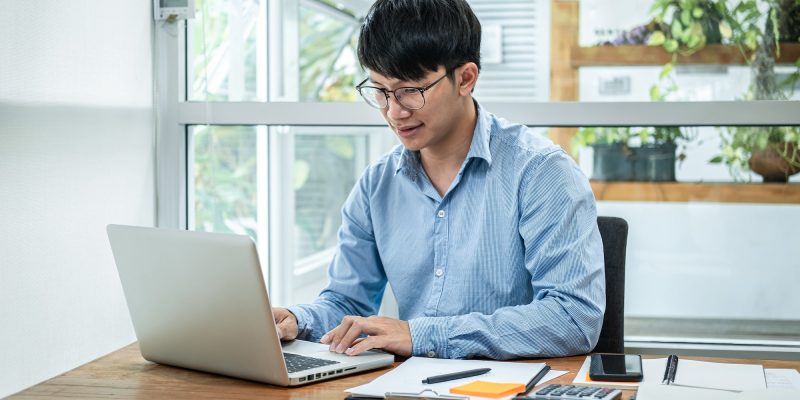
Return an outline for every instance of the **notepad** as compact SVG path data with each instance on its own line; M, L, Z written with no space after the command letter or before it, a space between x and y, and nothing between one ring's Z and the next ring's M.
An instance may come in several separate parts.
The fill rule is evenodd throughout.
M763 367L759 365L709 362L681 359L677 368L676 379L672 385L735 391L766 389ZM663 381L664 372L667 362L667 358L647 359L642 359L644 376L642 382L616 382L591 380L589 376L590 357L587 357L584 363L574 379L573 384L593 386L599 386L623 389L632 389L645 384L659 384Z
M464 360L442 359L422 357L411 357L397 367L380 376L368 383L344 390L353 395L383 397L389 392L396 393L419 393L424 390L436 392L440 395L455 396L449 393L450 389L478 379L495 382L527 382L544 367L545 363L525 363L479 360ZM432 384L422 384L420 380L432 376L478 368L491 368L490 372L479 377L466 378L462 380L449 381ZM551 371L540 382L544 382L566 373L565 371Z
M525 385L518 383L502 383L483 381L479 380L470 383L450 388L450 392L454 394L493 398L499 398L519 393L525 391Z

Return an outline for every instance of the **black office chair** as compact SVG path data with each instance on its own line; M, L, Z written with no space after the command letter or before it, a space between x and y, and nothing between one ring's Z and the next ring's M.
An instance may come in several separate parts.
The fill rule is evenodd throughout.
M624 353L624 310L625 266L628 226L627 222L621 218L600 216L598 220L598 226L603 243L605 270L606 292L606 308L599 340L592 352L615 353Z

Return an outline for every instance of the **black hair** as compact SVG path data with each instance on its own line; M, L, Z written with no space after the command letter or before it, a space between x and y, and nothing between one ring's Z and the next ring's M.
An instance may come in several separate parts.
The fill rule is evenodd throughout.
M388 77L408 81L420 80L429 72L444 66L450 78L455 69L469 62L474 62L480 70L480 56L481 28L480 23L466 0L377 0L370 9L363 22L360 33L357 52L359 61L363 67Z

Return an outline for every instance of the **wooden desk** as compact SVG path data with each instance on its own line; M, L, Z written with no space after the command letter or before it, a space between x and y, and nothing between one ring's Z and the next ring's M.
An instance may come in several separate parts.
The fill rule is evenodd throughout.
M155 364L144 360L140 355L137 344L132 344L108 355L30 388L10 397L12 399L73 399L77 398L110 399L304 399L344 399L346 389L366 383L388 371L383 369L290 389ZM546 362L555 370L566 370L570 372L550 382L566 384L571 383L585 356L526 361L531 362ZM769 368L800 368L800 361L744 360L696 358L716 361L761 364ZM625 390L622 399L628 399L633 392Z

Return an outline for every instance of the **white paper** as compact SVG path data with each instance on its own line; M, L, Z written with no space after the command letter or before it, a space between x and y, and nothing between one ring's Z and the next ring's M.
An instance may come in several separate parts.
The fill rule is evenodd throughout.
M725 391L709 389L695 388L672 385L663 385L659 383L648 383L639 385L636 400L674 400L678 399L683 400L738 400L738 397L733 397L738 393Z
M674 400L678 399L683 400L788 400L800 399L800 391L788 389L762 389L737 392L670 385L652 384L643 384L638 388L636 400Z
M388 392L418 393L426 389L433 390L440 395L453 395L449 392L450 388L478 380L502 383L519 383L524 385L544 367L545 363L526 363L491 361L475 360L456 360L415 357L411 357L397 367L367 384L345 390L355 395L374 396L383 396ZM420 382L424 379L433 376L478 368L491 368L490 372L477 376L433 384L424 384ZM539 383L553 379L566 373L566 371L549 371ZM472 399L484 399L473 395ZM508 399L514 396L508 396L503 399Z
M674 383L676 385L729 390L740 391L766 389L763 366L762 365L719 363L680 359L678 365Z
M765 375L767 388L772 389L787 389L800 390L800 372L794 369L765 369Z
M674 383L669 386L685 386L738 391L766 389L763 366L759 365L722 363L697 361L681 358L679 360ZM573 382L573 384L631 389L644 384L662 384L667 358L647 359L642 359L643 371L643 380L639 382L624 382L588 381L587 376L590 365L590 357L587 357Z

